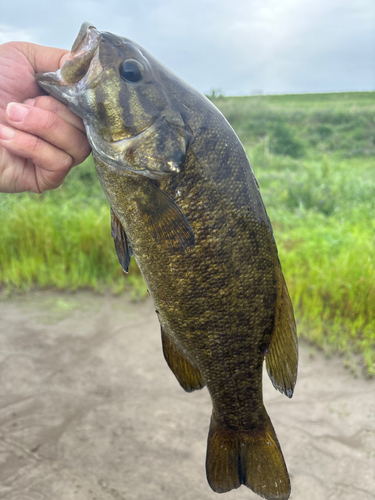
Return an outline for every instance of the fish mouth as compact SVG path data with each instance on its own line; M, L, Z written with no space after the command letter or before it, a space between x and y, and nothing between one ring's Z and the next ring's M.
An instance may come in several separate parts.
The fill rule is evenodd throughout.
M93 62L98 63L98 52L100 41L100 33L89 21L82 24L78 34L72 46L70 57L58 71L47 73L36 73L36 81L42 88L55 97L60 98L66 93L62 88L82 83L79 87L87 87L91 76L97 77L102 70L101 67L94 70L94 66ZM60 87L59 91L56 87Z
M82 52L89 51L95 43L100 33L92 24L88 22L84 22L81 26L79 32L76 37L75 41L74 41L71 49L71 53L72 57L78 56Z

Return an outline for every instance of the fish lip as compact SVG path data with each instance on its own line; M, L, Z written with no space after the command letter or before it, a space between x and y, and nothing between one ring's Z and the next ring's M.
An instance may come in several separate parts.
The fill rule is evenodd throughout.
M85 21L87 22L82 23L82 24L78 33L75 40L74 41L71 50L71 54L74 55L79 52L83 45L87 43L89 36L90 33L94 31L98 32L96 28L89 22Z
M87 78L88 69L77 81L68 81L64 78L64 74L69 66L70 67L84 58L88 64L93 60L98 50L100 42L100 33L89 21L82 24L78 34L72 46L70 57L65 62L63 66L56 72L40 73L36 73L36 80L38 84L48 92L53 93L52 88L56 86L61 87L67 87L77 83Z
M84 52L93 50L95 46L97 46L99 41L98 38L100 33L97 29L92 23L88 22L84 22L81 27L77 36L72 46L71 51L71 59L79 55Z

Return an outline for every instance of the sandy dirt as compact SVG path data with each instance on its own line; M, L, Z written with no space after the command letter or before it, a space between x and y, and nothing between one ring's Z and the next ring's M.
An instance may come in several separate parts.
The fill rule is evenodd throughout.
M0 301L0 499L13 500L159 500L254 500L260 498L244 487L220 496L211 491L205 479L205 450L211 407L207 389L187 395L181 388L163 359L158 322L150 299L133 304L127 297L98 296L88 292L74 294L38 293ZM264 379L265 403L279 438L291 477L293 500L367 500L375 498L375 380L357 379L343 367L342 359L329 359L306 344L301 344L299 380L292 401L275 391L266 375Z

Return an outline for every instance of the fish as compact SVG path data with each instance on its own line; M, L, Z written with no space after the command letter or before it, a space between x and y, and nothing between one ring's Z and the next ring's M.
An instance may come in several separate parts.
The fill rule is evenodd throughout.
M36 74L37 83L49 94L64 103L83 120L98 176L111 208L111 229L118 258L123 270L128 272L130 259L134 256L152 298L161 328L162 348L166 362L184 391L191 392L207 386L213 405L207 444L206 471L208 483L215 492L223 493L244 485L268 500L289 498L291 489L289 476L277 436L263 403L262 388L263 361L274 388L292 398L297 376L298 346L293 308L282 271L270 221L263 203L258 185L243 146L228 122L211 101L175 74L139 45L127 38L99 30L84 22L72 47L70 59L57 72Z

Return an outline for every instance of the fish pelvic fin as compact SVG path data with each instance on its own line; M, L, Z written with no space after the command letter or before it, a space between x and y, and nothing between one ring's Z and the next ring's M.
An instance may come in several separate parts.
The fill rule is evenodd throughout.
M188 360L186 358L161 328L162 342L164 356L169 367L176 377L183 389L187 392L193 392L194 390L198 390L204 387L205 383L199 370Z
M124 272L128 274L130 262L132 254L132 250L128 243L126 234L121 223L115 214L111 207L111 233L114 240L115 247L118 259L121 266Z
M206 464L207 479L210 486L216 493L223 493L237 488L243 484L262 497L268 500L287 500L290 495L290 482L288 473L276 434L264 408L263 427L250 430L234 430L217 423L213 414L211 421L208 442Z
M267 372L275 388L286 395L290 398L292 397L297 378L298 364L298 344L295 320L292 305L286 285L281 269L279 269L277 279L278 284L277 297L277 302L274 331L266 357L266 366Z

